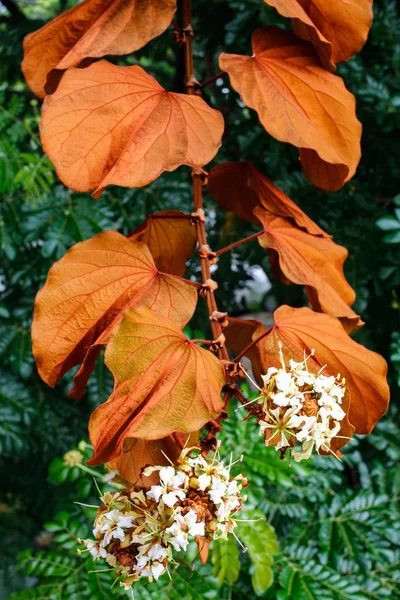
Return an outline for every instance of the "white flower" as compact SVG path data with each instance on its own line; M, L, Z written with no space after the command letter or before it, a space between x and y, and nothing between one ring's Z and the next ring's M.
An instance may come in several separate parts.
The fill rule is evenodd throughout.
M159 544L154 544L154 545L150 547L149 551L147 553L149 559L153 561L166 558L168 554L167 550Z
M292 374L281 369L275 377L276 387L281 391L290 394L296 393L296 385Z
M156 502L159 502L161 495L165 506L172 507L180 500L184 500L186 493L181 487L185 485L187 477L183 472L176 472L173 466L161 468L160 473L159 473L161 485L154 486L147 492L147 496L155 499Z
M107 546L113 538L118 539L123 542L126 534L124 529L129 529L134 526L133 517L122 515L120 511L116 509L110 511L101 515L102 525L98 528L93 529L96 536L99 533L105 534L104 537L104 544Z
M175 522L165 531L172 536L171 542L175 549L181 549L186 550L189 542L189 536L195 537L197 536L205 536L205 526L204 522L197 522L197 515L191 508L184 516L177 514L175 518Z
M203 491L210 486L211 482L211 476L205 473L204 473L198 477L199 489L199 490Z
M329 451L332 439L340 432L340 423L347 415L340 405L346 392L344 378L339 383L340 377L322 375L322 368L317 374L310 373L307 367L307 362L314 352L300 363L289 359L289 370L285 365L282 348L280 348L281 369L277 370L271 367L263 378L264 384L264 389L261 394L261 399L263 414L259 420L260 434L265 436L267 445L272 444L280 451L294 445L295 440L303 445L301 452L291 451L297 461L309 457L313 449Z
M166 570L163 564L157 563L156 563L151 566L151 573L155 580L158 580L159 578L165 571Z
M101 546L99 542L96 542L92 540L85 540L84 543L85 545L88 549L91 555L94 559L102 558L106 558L107 556L107 551Z
M223 482L218 478L214 476L212 478L212 483L211 488L209 492L209 496L212 502L217 505L222 502L222 497L225 495L227 487L226 483Z

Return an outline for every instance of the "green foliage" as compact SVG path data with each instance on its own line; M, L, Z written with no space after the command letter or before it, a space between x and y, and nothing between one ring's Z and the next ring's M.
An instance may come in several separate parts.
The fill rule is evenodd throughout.
M229 586L235 583L239 577L240 568L239 549L235 539L232 535L225 539L217 540L213 545L212 553L213 575L217 578L218 584L221 587L225 581Z
M253 588L257 596L262 596L267 589L273 584L273 573L272 568L273 560L273 556L279 552L279 546L274 529L265 519L264 514L258 510L247 510L241 513L241 518L248 519L248 522L239 522L237 529L237 534L246 546L252 563L251 571Z

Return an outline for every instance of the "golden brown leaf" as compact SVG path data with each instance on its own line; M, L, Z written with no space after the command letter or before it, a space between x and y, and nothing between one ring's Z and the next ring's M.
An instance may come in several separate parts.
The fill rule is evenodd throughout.
M356 117L354 96L347 90L342 79L323 69L313 47L294 35L275 27L257 28L252 37L254 55L250 57L226 54L220 56L220 68L228 72L233 88L240 93L245 104L257 111L261 123L272 136L281 141L290 143L300 148L300 157L306 175L312 183L329 191L337 190L354 175L360 159L360 148L361 126Z
M268 250L268 253L277 252L278 260L273 259L271 263L275 276L289 282L305 286L310 304L314 310L340 318L347 332L351 332L361 327L363 323L350 307L355 302L355 293L344 276L343 265L348 255L346 248L335 244L331 238L315 236L299 229L288 220L270 214L263 207L257 207L254 212L263 225L265 233L258 238L260 245Z
M224 163L211 170L209 177L208 192L213 195L225 210L234 212L241 218L249 222L262 224L264 232L258 239L261 246L267 249L273 274L285 283L304 285L311 305L316 311L325 312L341 319L344 326L349 333L364 325L359 317L349 307L355 302L355 294L343 275L343 265L348 253L344 247L338 245L290 199L249 163Z
M118 470L121 477L127 482L135 485L138 481L146 487L157 484L158 482L158 473L156 472L150 476L144 478L141 474L141 470L145 467L151 465L167 465L171 462L175 462L185 444L191 445L196 443L199 436L198 431L190 435L190 441L188 442L189 435L177 432L167 437L157 440L131 439L127 439L123 445L123 451L121 455L111 461L110 468Z
M22 65L23 72L29 86L36 95L44 98L46 94L45 87L48 76L53 77L53 68L62 71L78 65L88 57L96 58L111 54L117 55L128 54L141 48L154 38L164 32L171 23L176 7L176 0L86 0L56 18L37 31L26 36L24 43L24 59Z
M259 205L273 215L288 218L292 222L312 235L330 237L313 221L284 193L250 163L244 162L230 162L222 163L213 168L209 174L207 192L212 195L225 210L234 212L241 219L259 226L260 220L254 213L254 209Z
M292 19L296 34L314 45L324 65L329 69L335 69L337 63L347 61L360 51L366 41L373 20L372 0L263 0L268 4L276 8L281 15Z
M197 304L197 293L192 285L171 275L158 273L146 244L131 241L115 231L106 231L72 247L63 258L52 266L45 285L37 295L32 329L33 351L41 378L52 387L71 368L81 362L92 345L102 339L102 334L107 336L118 323L123 312L132 306L145 305L183 326L191 317Z
M186 269L186 263L192 254L195 248L197 240L195 227L191 225L188 218L183 212L174 210L169 210L151 214L129 237L132 240L146 243L153 257L155 263L158 269L163 272L179 276L183 276Z
M241 343L244 347L265 333L267 334L257 345L257 351L253 347L248 354L253 361L254 372L256 376L266 372L269 366L278 364L279 342L283 343L283 352L286 359L292 358L296 361L303 360L305 351L308 355L313 348L315 352L313 360L321 367L326 366L324 373L335 376L339 373L345 377L349 403L348 417L357 434L368 434L387 410L390 394L386 379L387 367L385 360L379 355L358 344L348 336L337 319L328 315L314 313L306 308L297 309L282 305L274 314L275 326L267 331L261 323L248 321L241 324L240 320L233 321L231 327L225 330L229 345L235 344L235 333L239 331Z
M45 152L54 164L61 180L69 187L77 191L88 191L95 190L94 197L99 197L106 186L113 184L125 187L141 187L158 178L163 171L171 171L184 164L194 167L202 167L214 157L220 146L224 125L221 113L209 107L200 97L167 92L139 66L119 67L105 61L100 61L85 69L70 69L64 76L56 92L46 98L43 106L41 126L41 138Z
M177 431L188 433L198 430L211 419L217 417L225 406L220 396L224 380L224 370L221 362L209 351L197 346L186 338L179 327L168 319L162 318L146 308L127 311L121 324L111 338L106 350L106 363L114 375L115 389L109 400L96 409L91 417L89 426L90 438L94 447L94 453L89 463L95 465L111 460L120 455L126 438L137 438L151 440L163 438Z

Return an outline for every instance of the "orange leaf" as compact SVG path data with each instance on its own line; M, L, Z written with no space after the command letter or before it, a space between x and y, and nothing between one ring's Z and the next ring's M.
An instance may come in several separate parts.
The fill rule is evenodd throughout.
M366 41L373 20L372 0L263 0L269 5L275 7L282 16L293 19L294 29L297 35L310 42L315 46L321 60L328 69L336 69L336 63L347 61L360 51Z
M211 170L209 174L207 192L212 195L225 210L235 212L239 218L245 221L259 225L260 221L253 211L259 204L273 215L289 218L292 222L312 235L330 237L313 221L284 193L250 163L244 162L231 162L221 163Z
M341 318L348 333L364 325L359 317L349 307L355 302L355 294L343 275L343 264L348 254L345 248L338 245L290 199L249 163L223 163L212 170L209 177L208 192L213 195L224 209L234 212L243 219L252 223L262 224L265 233L258 237L261 246L267 249L273 273L284 282L304 285L311 305L316 310Z
M278 254L279 260L272 258L271 265L275 275L279 278L305 287L310 304L314 310L332 315L341 319L347 332L351 332L361 327L363 323L349 306L355 302L355 293L345 278L343 272L343 264L349 254L345 248L334 243L332 239L325 237L313 236L293 226L288 219L273 216L262 208L258 206L254 211L263 225L265 233L258 238L260 245L268 250Z
M80 64L87 57L97 58L110 54L118 55L129 54L141 48L151 40L164 32L171 23L176 7L176 0L86 0L56 18L34 33L27 35L24 41L24 57L22 69L28 84L34 93L40 97L45 97L46 93L45 89L47 78L52 79L54 69L62 71Z
M254 55L250 57L222 53L219 60L221 69L228 72L233 88L240 93L245 104L257 111L260 121L268 132L278 140L290 143L300 148L300 157L306 175L312 183L329 191L337 190L354 175L360 158L361 125L356 117L354 96L347 90L342 79L323 69L312 46L294 35L275 27L257 28L252 37Z
M257 351L251 349L249 353L256 357L255 374L266 373L267 367L278 364L278 342L282 342L284 357L302 361L305 353L309 354L313 348L315 352L314 359L320 367L326 366L324 373L335 376L339 373L346 381L350 403L348 414L349 420L358 434L368 434L387 410L389 399L389 390L386 379L387 367L385 360L379 355L358 344L347 335L338 320L328 315L314 313L306 308L297 309L286 306L282 306L274 312L275 325L258 344ZM235 336L235 328L241 330L241 343L245 346L267 331L259 322L247 322L239 328L237 321L232 322L232 328L224 330L229 344ZM246 339L245 335L246 331L251 336Z
M266 331L265 326L259 320L248 320L229 317L229 323L228 327L224 328L224 333L226 340L226 344L236 355L240 354L249 346L263 335ZM266 373L265 367L265 363L260 344L254 344L244 355L251 361L253 373L256 380L262 386L262 375Z
M217 417L223 409L224 404L221 398L221 390L224 380L224 370L221 362L209 351L197 346L185 337L178 326L170 320L157 316L149 308L128 311L117 331L113 334L106 350L106 364L114 374L115 388L109 400L97 408L91 416L89 427L90 437L95 450L89 464L95 465L111 460L121 453L124 440L131 437L151 440L163 438L177 431L188 433L198 430L211 419Z
M168 317L183 326L191 317L197 304L197 293L192 285L171 275L158 273L146 244L131 241L115 231L106 231L72 247L63 258L52 266L45 285L36 297L34 319L32 327L33 351L41 378L52 387L71 368L81 362L93 344L107 338L120 319L123 311L140 303L151 307L160 314Z
M192 254L196 245L197 239L195 227L191 225L187 216L182 211L169 210L151 214L129 237L132 240L146 243L153 257L155 264L160 271L183 277L186 269L186 263Z
M188 435L177 432L167 437L157 440L127 439L123 445L123 451L121 455L111 461L110 468L118 470L120 475L123 479L131 484L135 484L139 481L146 487L157 484L159 478L156 472L148 477L141 476L141 470L146 466L153 465L168 465L169 461L174 462L178 458L183 447L188 440ZM189 445L195 444L199 437L198 431L190 435L190 441Z
M119 67L105 61L100 61L85 69L72 69L66 72L56 92L47 97L43 105L41 128L41 138L45 152L54 164L61 180L69 187L77 191L88 191L95 190L94 197L99 197L106 186L112 184L127 187L141 187L158 178L163 171L171 171L184 164L194 167L202 167L214 157L220 146L224 125L221 113L209 107L200 97L167 92L139 66Z

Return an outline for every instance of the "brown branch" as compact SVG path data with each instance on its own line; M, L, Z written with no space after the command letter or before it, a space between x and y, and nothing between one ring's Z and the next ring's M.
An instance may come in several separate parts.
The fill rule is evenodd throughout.
M216 252L217 257L247 242L257 238L263 234L265 230L260 231L240 240L229 245L221 249Z
M202 88L202 89L211 84L215 82L217 79L222 78L227 74L225 71L222 71L208 79L200 84L200 88Z
M219 314L213 287L209 285L212 280L210 267L213 253L200 250L208 247L203 205L202 187L206 180L207 173L200 169L193 169L192 174L192 179L194 206L193 221L196 231L201 269L203 289L207 305L211 328L214 340L224 340L221 320L215 318L215 314ZM188 95L199 94L200 86L195 76L193 56L193 30L191 24L191 0L182 0L182 26L185 67L185 90ZM220 428L219 424L226 416L225 411L216 421L210 424L207 442L210 448L215 447L215 435ZM229 357L226 347L223 343L217 350L220 359L229 362ZM233 394L231 389L224 393L225 408L227 408ZM230 371L224 367L226 385L232 386Z
M233 362L237 363L238 362L248 353L248 351L256 345L264 338L269 334L272 328L271 328L267 330L256 339L246 346L235 358Z

